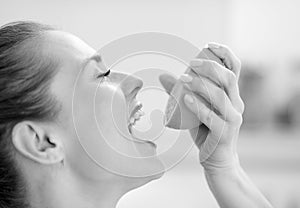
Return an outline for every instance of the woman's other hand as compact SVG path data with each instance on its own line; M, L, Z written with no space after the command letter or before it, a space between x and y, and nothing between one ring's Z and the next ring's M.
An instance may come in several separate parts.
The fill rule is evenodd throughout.
M190 130L190 133L200 151L199 154L200 162L207 171L216 171L231 168L238 164L238 159L236 147L240 127L242 123L242 114L244 110L244 104L239 94L238 81L241 68L241 62L228 47L217 44L208 44L208 47L217 57L223 61L223 66L214 61L202 59L195 59L190 62L190 66L195 75L191 82L186 82L185 86L191 93L185 95L184 98L185 103L190 110L197 115L202 125L196 128ZM165 74L159 78L166 91L170 93L176 81L175 77Z
M239 161L236 148L240 127L242 123L242 114L244 110L244 104L239 94L238 83L241 68L241 64L238 58L226 46L215 44L209 44L208 47L213 53L223 61L224 66L213 61L196 59L190 62L193 73L192 79L186 77L181 81L186 82L186 88L190 90L188 96L185 95L184 99L187 106L199 119L202 125L189 131L199 149L199 155L200 161L204 168L206 177L208 184L220 207L225 208L229 207L234 208L244 207L259 208L263 207L272 208L272 206L252 182L239 164ZM176 81L174 77L164 74L159 78L162 84L169 94Z

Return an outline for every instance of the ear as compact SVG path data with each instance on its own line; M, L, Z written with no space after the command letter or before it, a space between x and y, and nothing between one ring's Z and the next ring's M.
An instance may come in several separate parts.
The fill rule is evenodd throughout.
M58 163L63 162L64 158L64 153L61 138L59 138L53 134L53 135L47 131L44 125L32 122L27 121L23 121L15 125L12 131L12 142L17 151L24 156L36 162L43 164L54 164Z

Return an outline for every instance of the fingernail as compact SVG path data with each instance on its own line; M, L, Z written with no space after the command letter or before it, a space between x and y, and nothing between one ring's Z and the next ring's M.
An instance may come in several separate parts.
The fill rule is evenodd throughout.
M215 48L216 49L220 47L221 46L215 43L208 43L208 47L211 48Z
M201 66L203 63L204 62L200 59L193 59L195 60L191 60L190 63L191 66Z
M180 76L180 80L186 83L191 82L193 79L190 75L186 74L184 74Z
M188 94L187 93L184 97L184 98L188 103L193 104L194 102L194 100L192 96Z

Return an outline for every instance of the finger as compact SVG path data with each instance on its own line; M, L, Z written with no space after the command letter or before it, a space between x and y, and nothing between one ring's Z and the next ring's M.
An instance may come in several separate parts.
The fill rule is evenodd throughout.
M222 119L213 111L206 106L193 96L189 94L186 94L184 97L184 101L187 107L198 117L200 121L208 127L213 134L218 135L221 133L222 129L221 130L222 125L225 121Z
M223 66L214 61L210 60L200 59L192 59L190 62L190 69L198 75L203 76L209 79L215 83L220 86L229 87L232 81L235 81L236 76L234 73Z
M244 111L244 104L239 94L239 90L236 75L231 71L217 63L213 61L200 59L193 59L190 63L192 71L196 73L198 75L207 78L218 85L219 86L224 89L236 110L241 113Z
M232 104L227 95L223 90L205 78L197 77L195 77L192 81L191 83L183 85L187 88L193 92L194 92L204 98L207 102L211 104L215 110L219 113L222 118L227 121L234 121L232 120L236 118L232 115L235 115L237 113L233 107Z
M162 85L168 94L170 94L172 90L174 85L175 85L177 79L173 76L169 74L163 74L159 76L159 80Z
M209 43L208 45L209 49L223 61L226 66L236 74L237 78L239 78L241 67L241 63L239 59L227 46L215 43Z
M203 124L202 123L199 127L195 127L195 128L189 130L191 135L194 140L195 144L200 148L200 147L203 143L207 137L208 133L209 133L209 129Z

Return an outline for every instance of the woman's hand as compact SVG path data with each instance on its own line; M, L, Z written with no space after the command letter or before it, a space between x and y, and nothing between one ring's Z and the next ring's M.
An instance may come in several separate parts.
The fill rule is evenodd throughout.
M238 158L236 148L239 131L242 121L242 114L244 110L244 104L239 94L238 81L240 73L241 65L239 60L230 49L223 45L209 44L209 49L218 57L222 60L225 66L223 66L214 61L201 59L193 59L190 63L194 75L192 81L186 82L192 79L184 79L186 87L191 93L184 96L185 103L190 110L196 114L202 124L201 126L190 130L190 133L200 151L199 156L201 163L207 171L215 171L233 168L238 162ZM162 75L159 80L168 92L170 92L176 80L175 78L168 75Z
M200 161L205 170L205 175L209 186L221 208L237 208L241 207L262 208L260 207L272 208L272 206L251 181L239 164L236 147L240 127L242 123L242 114L244 110L244 105L239 95L238 82L241 66L239 59L225 46L214 44L209 44L209 49L224 62L225 67L213 61L198 59L194 60L190 63L193 73L192 78L182 77L182 79L190 93L186 94L184 99L187 106L199 119L202 125L189 131L199 149L199 155ZM165 74L160 76L160 81L169 94L176 81L174 77Z
M240 127L242 123L242 114L244 110L244 104L239 94L238 81L241 68L241 62L233 53L230 49L225 46L214 44L209 44L209 48L216 56L222 60L225 66L223 66L214 61L199 59L192 60L190 64L193 71L196 75L191 82L186 84L193 94L183 97L188 108L197 115L199 119L203 124L198 128L191 129L190 133L199 149L199 157L201 163L207 171L215 171L234 168L238 163L238 159L236 147ZM199 95L202 99L197 98ZM204 99L204 103L200 101Z

